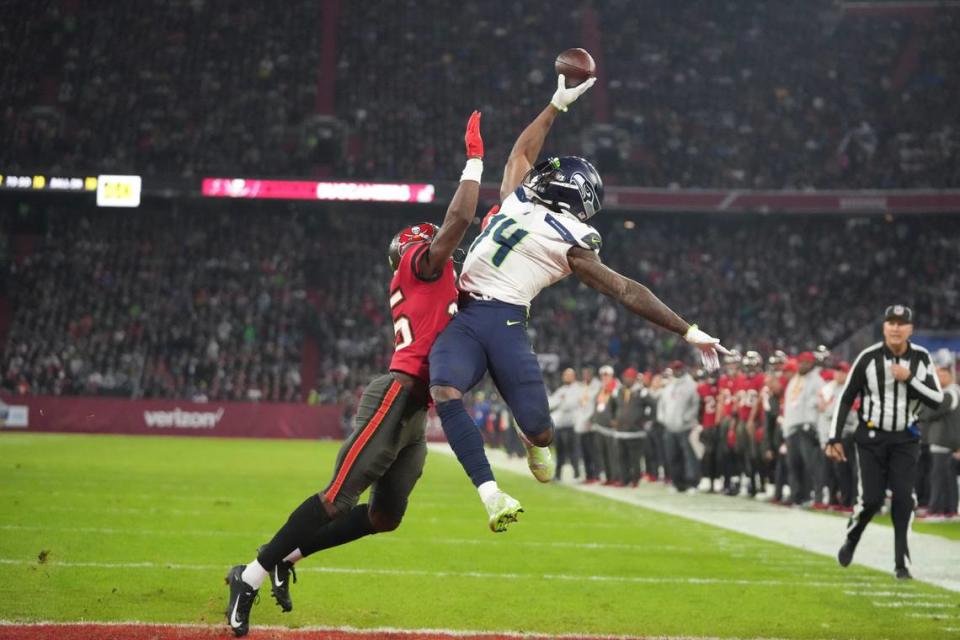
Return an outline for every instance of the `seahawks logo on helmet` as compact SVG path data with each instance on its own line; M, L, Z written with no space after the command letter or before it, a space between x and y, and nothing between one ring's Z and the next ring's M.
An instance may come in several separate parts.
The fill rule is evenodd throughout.
M587 177L583 173L577 172L572 175L572 179L577 185L579 189L581 198L583 202L584 209L592 212L589 217L593 215L599 209L595 192Z
M526 196L555 212L573 215L581 221L585 221L601 210L603 197L603 183L598 173L591 163L583 158L572 156L550 158L534 166L524 178L521 184Z

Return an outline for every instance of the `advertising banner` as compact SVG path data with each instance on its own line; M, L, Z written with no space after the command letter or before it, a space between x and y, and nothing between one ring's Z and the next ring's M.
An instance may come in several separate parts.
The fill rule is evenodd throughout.
M20 397L4 397L0 406L0 429L33 432L111 433L122 434L305 439L342 438L340 419L342 411L338 405L312 405L284 403L217 402L201 403L171 400L135 400L93 397L24 396Z

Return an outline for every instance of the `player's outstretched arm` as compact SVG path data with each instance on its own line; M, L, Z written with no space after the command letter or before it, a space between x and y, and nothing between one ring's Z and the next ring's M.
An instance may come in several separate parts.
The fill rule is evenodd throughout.
M727 353L726 349L719 344L719 340L710 336L684 320L658 298L645 286L616 272L603 264L595 252L579 247L572 247L568 252L568 262L573 272L585 284L598 291L617 300L631 312L681 336L700 350L703 365L710 371L719 368L718 352Z
M451 201L442 224L430 246L428 254L421 268L421 273L428 279L441 271L462 241L465 233L474 219L478 202L480 182L482 175L483 142L480 132L481 112L474 111L467 123L465 138L467 161L458 187Z
M501 185L500 194L501 201L507 198L520 184L523 178L532 167L541 150L547 135L558 113L567 111L568 107L595 83L596 78L592 78L573 88L566 88L564 74L559 74L558 79L558 87L551 100L550 104L525 128L516 141L507 160Z

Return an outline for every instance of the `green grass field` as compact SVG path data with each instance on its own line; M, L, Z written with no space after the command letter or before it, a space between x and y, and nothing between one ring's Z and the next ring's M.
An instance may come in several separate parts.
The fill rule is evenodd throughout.
M960 595L920 583L898 583L883 573L856 566L841 571L832 559L552 485L539 485L528 478L501 472L500 485L522 499L527 510L522 521L505 534L490 534L477 495L453 458L432 454L401 529L319 554L299 564L300 582L293 587L295 611L282 615L266 592L253 612L252 624L424 628L590 634L806 638L934 639L960 636ZM0 434L0 620L200 622L220 624L226 595L223 578L229 565L248 561L297 503L327 483L338 443L177 438Z

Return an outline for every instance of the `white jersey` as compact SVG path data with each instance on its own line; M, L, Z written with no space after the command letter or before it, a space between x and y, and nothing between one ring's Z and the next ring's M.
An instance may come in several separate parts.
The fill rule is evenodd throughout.
M472 243L463 266L459 284L460 290L512 304L528 307L541 290L568 276L571 272L567 257L569 249L575 246L599 252L602 240L594 228L569 215L556 213L539 204L527 200L520 187L503 202L498 213L490 221L487 227Z

